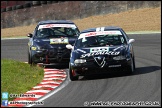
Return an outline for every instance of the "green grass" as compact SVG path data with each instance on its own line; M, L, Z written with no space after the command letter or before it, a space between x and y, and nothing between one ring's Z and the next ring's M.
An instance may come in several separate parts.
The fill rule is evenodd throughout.
M40 83L43 79L44 75L44 71L43 68L34 66L30 66L29 64L17 61L6 59L1 59L1 93L4 92L8 92L8 94L21 94L25 93L30 90L32 90L30 89ZM11 101L15 98L10 98L7 100ZM2 97L1 100L2 102Z

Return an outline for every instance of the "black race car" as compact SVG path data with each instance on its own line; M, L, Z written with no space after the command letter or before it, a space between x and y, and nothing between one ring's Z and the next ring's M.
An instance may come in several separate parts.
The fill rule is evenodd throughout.
M102 27L92 28L85 30L82 31L79 36L74 45L74 46L69 44L65 46L68 49L72 49L69 66L69 75L71 80L78 80L79 76L83 76L86 74L92 74L101 73L102 71L107 72L107 69L109 69L113 67L119 67L127 70L126 72L132 73L135 69L135 57L132 44L135 40L133 39L129 39L129 38L122 28L109 26L110 27Z
M73 45L75 41L78 37L80 32L78 28L72 21L66 20L49 20L45 21L42 21L38 23L32 35L30 32L28 35L29 39L28 46L28 62L29 64L44 63L44 64L57 63L67 62L68 63L69 61L71 50L67 49L66 46L67 44L71 44Z

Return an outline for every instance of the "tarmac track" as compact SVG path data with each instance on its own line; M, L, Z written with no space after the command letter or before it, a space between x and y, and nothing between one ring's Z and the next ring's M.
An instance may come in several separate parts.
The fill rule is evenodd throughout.
M66 81L67 85L62 89L50 97L44 100L44 105L38 107L66 107L64 106L71 107L82 107L85 105L89 106L91 105L86 103L96 101L108 102L107 101L111 102L118 101L140 102L142 101L147 102L147 101L151 103L156 101L160 103L161 107L161 33L155 34L141 34L127 35L131 38L135 39L134 47L136 67L136 70L134 74L130 75L125 74L119 71L116 73L113 72L108 74L100 75L95 75L88 77L80 77L80 80L76 81L69 81L69 75ZM27 60L27 45L28 39L16 39L12 40L1 40L1 59L5 58L17 60L24 62L28 61ZM68 73L68 67L66 64L64 68ZM53 68L60 68L58 65Z

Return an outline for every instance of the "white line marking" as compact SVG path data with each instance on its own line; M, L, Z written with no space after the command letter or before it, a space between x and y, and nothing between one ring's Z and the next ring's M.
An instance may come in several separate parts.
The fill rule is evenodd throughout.
M51 91L49 90L32 90L27 92L25 93L27 93L40 92L47 93Z
M6 40L19 39L30 39L27 37L23 37L21 38L1 38L1 40Z
M60 84L60 82L48 81L50 82L42 82L39 84Z
M66 75L54 74L52 75L44 75L44 77L48 77L57 76L66 77Z
M39 86L32 87L34 88L39 88L46 87L55 88L59 86L47 85L43 85Z
M60 73L64 73L62 72L56 71L52 71L50 72L46 72L43 74L48 74L53 73L55 74Z
M66 78L45 78L42 80L54 80L52 79L64 80Z
M58 70L60 69L44 69L44 71L49 71L54 70L52 71Z

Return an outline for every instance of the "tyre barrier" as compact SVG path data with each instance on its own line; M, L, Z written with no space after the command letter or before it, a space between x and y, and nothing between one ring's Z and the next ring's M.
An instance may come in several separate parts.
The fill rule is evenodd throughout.
M12 10L16 10L16 5L14 5L13 7L12 5Z
M28 8L31 7L31 3L27 3L23 5L24 8Z
M23 5L16 5L16 9L23 9Z
M6 7L6 11L12 11L12 7L8 6L10 7Z
M52 1L47 1L47 4L52 4ZM53 0L53 2L54 2L54 1Z
M54 1L51 3L58 3L60 1Z
M41 5L40 1L34 1L32 2L33 6L37 6Z
M6 8L2 8L1 11L2 12L6 12Z
M58 1L59 3L62 2L66 2L64 1Z
M41 4L47 4L47 1L40 1Z

